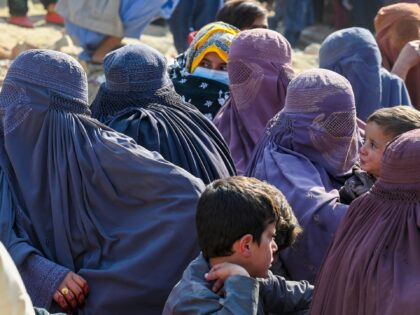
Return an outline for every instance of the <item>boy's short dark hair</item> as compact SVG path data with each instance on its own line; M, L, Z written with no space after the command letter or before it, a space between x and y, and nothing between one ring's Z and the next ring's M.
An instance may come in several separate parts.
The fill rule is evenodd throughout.
M374 122L380 126L385 134L395 137L401 134L414 129L420 128L420 112L412 107L406 106L397 106L393 107L387 108L382 108L377 110L367 118L367 123Z
M230 0L232 1L227 1L217 14L216 20L219 21L225 22L238 28L242 30L250 27L256 19L267 15L267 11L259 2L252 0Z
M296 239L301 230L296 218L283 194L275 187L257 179L239 176L216 180L208 185L198 201L196 220L199 244L203 254L206 259L231 255L233 243L246 234L251 234L259 246L262 234L269 224L274 223L276 227L276 240L279 250L290 246Z

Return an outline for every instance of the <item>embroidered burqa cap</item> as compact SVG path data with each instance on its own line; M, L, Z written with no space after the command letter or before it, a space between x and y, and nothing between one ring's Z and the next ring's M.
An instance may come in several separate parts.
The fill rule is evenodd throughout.
M270 122L255 151L246 174L264 180L277 187L286 197L303 229L303 233L292 248L284 250L280 253L283 262L292 279L297 280L306 279L312 283L339 222L346 211L347 206L338 202L339 195L337 190L344 182L358 158L358 151L360 143L359 131L357 126L353 93L350 83L342 76L332 71L321 69L305 71L292 80L288 86L285 107Z
M243 174L256 144L264 132L267 123L277 112L283 108L285 99L287 86L294 75L291 65L291 58L292 52L291 47L287 40L277 32L264 29L253 29L240 32L233 40L229 56L228 69L230 83L231 97L219 112L213 121L222 134L229 146L238 174Z
M158 153L149 151L135 143L132 139L105 126L89 116L86 89L86 77L80 65L72 58L62 53L46 50L31 50L20 55L11 66L0 94L0 103L3 125L1 129L0 164L3 172L0 211L1 238L19 268L24 267L29 258L35 255L77 273L87 280L90 290L86 304L77 314L136 314L140 311L146 314L161 314L166 298L174 284L179 280L183 270L198 253L194 224L195 206L203 185L201 181L180 168L166 161ZM28 290L32 298L42 295L49 299L48 308L56 288L47 274L34 274L27 282L37 288L36 292Z
M416 3L399 3L387 6L380 9L375 19L376 39L382 55L382 61L385 68L391 71L393 66L405 44L413 40L420 40L420 4ZM413 105L420 110L420 91L419 87L420 75L420 64L416 64L408 73L405 82L409 91Z
M31 50L22 53L18 59L13 64L8 71L5 81L13 82L15 80L21 81L36 85L45 88L54 93L62 95L75 100L86 105L88 96L88 86L85 72L75 60L69 56L64 54L57 55L51 52L46 53L42 50Z
M357 27L353 27L334 32L325 39L321 46L319 54L319 63L321 68L329 69L342 75L348 79L352 86L355 96L356 109L357 117L365 121L376 110L380 108L394 106L403 104L407 105L411 105L408 93L402 80L394 75L392 75L387 71L381 67L382 58L377 43L371 32L366 29Z
M311 306L311 314L365 314L380 315L402 314L413 315L418 314L420 307L420 286L420 266L420 168L418 162L420 158L420 130L416 129L403 134L390 143L384 151L379 178L369 192L352 202L345 217L339 227L327 254L316 282L314 297Z
M104 62L106 81L101 87L91 107L93 116L110 127L133 138L139 144L152 151L159 152L167 160L183 168L206 183L210 183L214 180L235 174L235 169L227 146L217 129L202 113L181 98L175 91L167 73L165 58L156 50L143 44L126 46L107 55Z

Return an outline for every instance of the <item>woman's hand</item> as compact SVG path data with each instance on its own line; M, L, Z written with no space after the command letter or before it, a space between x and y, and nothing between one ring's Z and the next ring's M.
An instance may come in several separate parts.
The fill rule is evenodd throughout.
M78 275L73 272L69 272L64 279L53 296L54 301L65 311L75 310L83 306L86 300L87 295L89 291L88 285L85 279Z
M408 72L411 68L420 63L420 40L414 40L407 43L403 48L399 54L397 59L392 69L392 73L398 75L401 79L405 80Z

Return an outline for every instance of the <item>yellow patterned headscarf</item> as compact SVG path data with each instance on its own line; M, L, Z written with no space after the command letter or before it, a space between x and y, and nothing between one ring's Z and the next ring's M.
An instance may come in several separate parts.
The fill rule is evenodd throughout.
M213 22L205 26L198 31L186 53L186 69L192 74L196 68L200 63L206 54L212 52L216 53L223 61L227 63L230 46L233 38L240 30L233 26L223 22Z

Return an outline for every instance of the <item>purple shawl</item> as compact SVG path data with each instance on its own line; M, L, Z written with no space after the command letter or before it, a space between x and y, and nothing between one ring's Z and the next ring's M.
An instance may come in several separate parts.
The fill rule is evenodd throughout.
M283 108L285 99L287 86L294 75L291 65L291 47L287 40L277 32L263 29L255 29L240 32L232 42L229 55L228 70L230 82L231 97L218 113L213 121L222 134L229 146L238 174L244 174L246 168L251 157L256 144L264 132L267 123L277 112Z
M304 279L313 282L326 250L341 219L347 209L346 205L339 203L339 195L337 189L342 185L345 178L351 173L351 169L358 158L360 139L356 122L354 98L350 83L343 77L329 70L315 69L304 72L291 81L288 87L285 108L271 120L265 133L256 149L246 174L273 184L284 193L304 231L293 248L285 250L281 253L282 261L293 280Z
M182 169L164 160L160 154L149 151L135 143L132 139L109 128L91 118L87 102L87 81L82 67L72 58L62 53L45 50L31 50L21 54L9 69L0 96L1 119L0 132L0 163L6 177L1 177L0 224L0 236L20 269L33 256L42 258L79 274L87 280L90 290L86 304L77 314L161 314L165 300L187 265L199 252L195 229L195 206L203 186L202 182ZM58 285L41 274L35 274L27 281L36 282L40 294L56 290Z
M420 306L420 194L420 167L418 162L420 158L420 129L403 134L388 145L382 158L381 172L377 181L370 191L353 202L343 220L329 249L316 282L316 289L311 308L311 314L328 314L352 315L356 314L385 315L397 314L412 315L419 314Z

